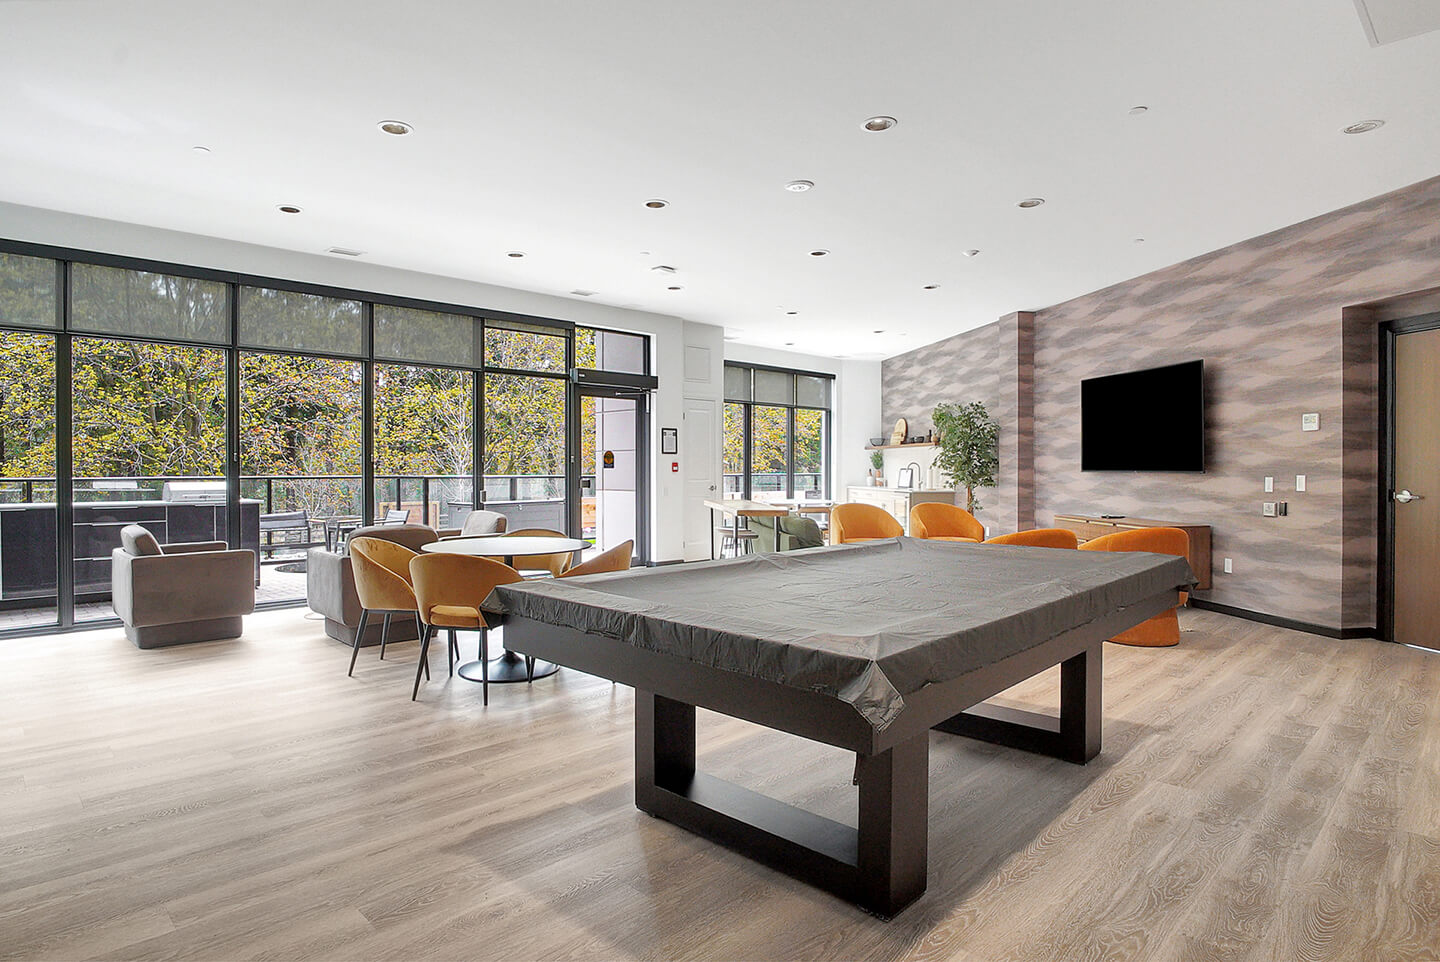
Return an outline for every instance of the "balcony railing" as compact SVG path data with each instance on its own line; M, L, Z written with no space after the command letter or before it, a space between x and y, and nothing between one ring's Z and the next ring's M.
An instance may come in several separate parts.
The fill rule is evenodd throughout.
M763 472L750 474L752 496L783 494L786 490L786 481L788 476L786 472ZM797 473L794 477L796 497L803 497L808 492L823 491L822 475L818 473ZM723 489L726 497L738 497L744 492L744 475L740 473L725 473L723 477Z
M363 515L363 478L358 475L253 475L240 478L240 496L243 501L258 502L261 514L304 510L315 521L331 518L358 519ZM406 509L410 521L445 528L460 528L474 506L470 476L438 475L379 475L374 478L374 518L381 521L389 510ZM509 515L512 527L541 527L566 531L568 524L563 475L488 475L484 476L485 507ZM223 477L190 476L78 477L74 480L74 502L78 504L112 502L162 502L167 482L202 482L219 488L213 497L190 495L200 504L224 501ZM46 506L56 503L56 479L52 477L0 478L0 504ZM587 487L594 488L594 477L586 477Z

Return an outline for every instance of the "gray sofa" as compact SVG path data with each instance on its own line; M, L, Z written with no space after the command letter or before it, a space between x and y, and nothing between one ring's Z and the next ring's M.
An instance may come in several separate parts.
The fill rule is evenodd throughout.
M327 636L353 646L361 609L355 585L351 559L348 552L332 551L316 546L307 552L307 603L311 609L324 616L324 628ZM360 537L371 537L392 541L418 552L423 545L434 542L440 538L434 528L418 524L373 525L356 529L348 535L347 541ZM412 618L392 618L388 641L393 642L417 638L418 632ZM377 616L368 625L359 646L364 647L380 644L382 623Z
M752 543L752 550L761 553L774 552L775 536L773 522L778 521L780 525L780 551L789 551L823 546L825 542L824 536L816 522L808 517L782 516L777 518L771 517L752 517L747 519L748 525L758 535Z
M112 607L123 623L126 635L138 648L147 649L240 636L243 630L243 616L254 611L256 553L249 549L230 550L224 541L159 545L153 535L140 525L129 525L121 530L121 547L113 549L111 567Z

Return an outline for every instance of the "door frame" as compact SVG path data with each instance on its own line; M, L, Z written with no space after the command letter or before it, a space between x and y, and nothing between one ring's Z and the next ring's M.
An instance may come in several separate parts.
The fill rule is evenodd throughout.
M1379 424L1377 506L1377 574L1376 597L1377 635L1381 640L1394 642L1394 582L1395 508L1391 496L1395 481L1395 395L1394 370L1397 338L1405 334L1440 329L1440 312L1383 322L1378 329L1380 340L1378 358Z
M648 565L650 557L649 517L650 497L650 439L649 435L651 392L645 389L574 384L572 392L574 400L574 413L570 420L567 443L576 467L567 477L570 530L576 538L582 534L582 499L581 478L584 472L578 461L581 445L580 406L584 397L635 401L636 407L636 521L634 565Z

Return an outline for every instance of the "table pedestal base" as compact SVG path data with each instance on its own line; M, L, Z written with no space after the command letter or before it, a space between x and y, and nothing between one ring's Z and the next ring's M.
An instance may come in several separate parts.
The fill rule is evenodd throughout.
M488 682L493 683L523 683L528 680L524 658L517 654L507 650L500 656L490 660L488 667ZM482 661L476 660L460 666L457 671L457 675L465 680L477 683L482 682ZM533 678L538 679L555 674L558 670L558 665L537 659L534 666Z

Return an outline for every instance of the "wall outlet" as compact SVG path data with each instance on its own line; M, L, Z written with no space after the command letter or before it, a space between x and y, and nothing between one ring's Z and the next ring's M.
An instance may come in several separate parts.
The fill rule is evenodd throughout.
M1266 476L1264 479L1264 491L1268 493L1274 491L1274 480L1273 476Z
M1320 428L1320 417L1319 413L1304 413L1302 416L1302 431L1318 431Z
M1288 516L1288 502L1281 501L1276 503L1276 509L1277 516Z
M1223 569L1224 573L1229 574L1233 573L1232 559L1227 557L1223 559Z
M1302 492L1306 491L1306 475L1296 475L1295 486L1295 490L1298 492Z
M1262 517L1277 517L1277 502L1262 502Z

